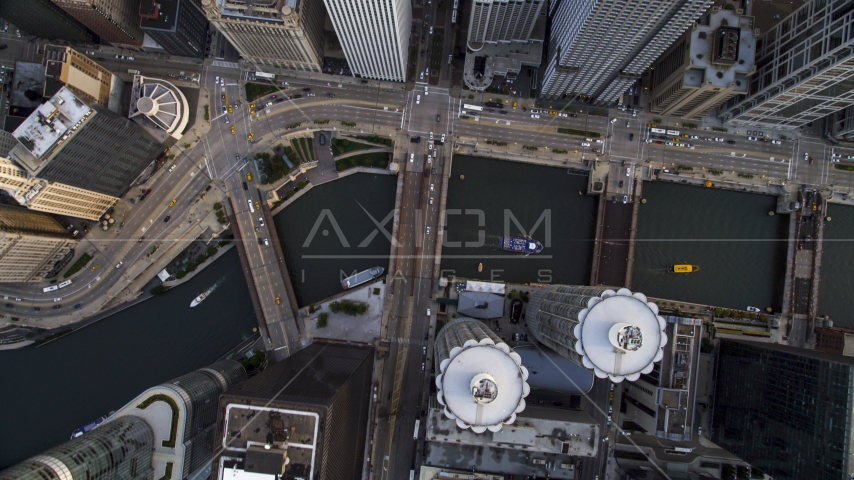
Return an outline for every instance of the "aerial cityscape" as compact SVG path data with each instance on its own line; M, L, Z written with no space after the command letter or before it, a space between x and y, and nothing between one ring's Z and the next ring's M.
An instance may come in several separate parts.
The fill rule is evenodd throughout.
M852 480L854 473L854 299L848 290L854 270L854 0L0 0L0 362L0 480Z

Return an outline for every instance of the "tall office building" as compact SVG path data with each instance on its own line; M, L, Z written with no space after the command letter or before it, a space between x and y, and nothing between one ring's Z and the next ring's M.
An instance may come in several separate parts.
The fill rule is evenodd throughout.
M95 33L103 40L115 45L141 46L143 41L143 33L139 25L138 13L140 0L53 0L53 2Z
M151 466L155 445L155 435L153 429L144 419L134 416L127 416L103 425L83 436L75 438L29 459L6 470L0 472L0 480L74 480L90 478L134 480L152 480L154 473Z
M530 331L536 340L563 356L591 370L600 378L609 378L616 383L626 379L634 382L643 374L649 374L664 355L663 348L667 342L664 319L658 315L658 306L648 301L645 295L622 288L616 291L603 287L567 286L554 285L541 288L534 292L526 309L526 320Z
M140 0L140 26L143 32L154 40L170 54L191 57L200 58L204 56L208 29L208 22L203 12L192 4L192 0Z
M244 60L254 63L259 67L268 66L320 73L323 61L325 12L321 2L314 0L201 0L201 5L208 19L215 27L237 50Z
M719 347L714 412L712 421L714 441L776 479L781 480L809 479L814 480L836 480L854 476L854 463L851 458L854 423L852 396L854 381L854 358L768 343L722 340Z
M403 82L405 78L409 52L409 39L412 21L412 13L411 2L404 0L381 1L377 0L324 0L336 33L353 74L365 78Z
M854 35L851 35L850 25L854 24L854 0L831 0L807 2L758 38L756 56L757 72L751 79L749 96L730 99L719 115L727 122L736 126L766 128L795 128L820 119L854 105Z
M117 202L118 198L84 189L31 177L24 170L5 158L0 158L0 190L4 190L21 205L35 211L81 218L97 221L109 208Z
M445 416L456 421L457 428L470 429L475 433L498 432L504 426L515 422L517 413L523 412L526 405L524 398L529 394L530 388L527 383L528 371L521 363L521 357L516 353L482 321L466 318L457 318L445 325L436 337L434 359L437 373L436 384L438 389L437 400L444 408Z
M250 480L275 475L285 478L324 479L349 479L362 478L371 400L374 349L370 347L322 342L315 342L226 393L220 397L217 427L216 455L212 469L212 480Z
M24 207L0 205L0 282L37 282L43 279L57 261L61 260L78 243L59 223L47 214L30 211Z
M45 45L43 61L46 77L56 82L63 84L77 96L88 102L94 102L106 107L109 103L109 99L113 78L112 73L88 57L67 46ZM51 97L54 92L55 88L50 91Z
M223 360L147 390L88 432L76 431L72 440L1 472L0 480L179 480L187 478L209 466L213 457L218 397L229 389L246 380L246 372L240 364L232 360Z
M615 103L627 89L638 80L651 63L681 35L711 4L713 0L667 0L652 2L644 0L617 1L613 0L586 0L576 1L562 0L550 7L552 20L547 65L542 82L541 95L547 98L558 98L563 95L593 97L600 103Z
M11 149L18 145L17 140L13 137L11 133L4 130L0 130L0 157L5 157Z
M161 145L145 133L140 126L98 105L89 106L64 86L48 101L40 106L12 133L20 144L9 152L9 157L27 171L29 175L52 182L56 182L116 197L123 195L143 170L152 163L161 149Z
M19 28L29 35L52 40L63 39L71 42L90 43L99 43L99 38L77 20L60 8L50 0L31 0L23 1L5 0L0 2L0 17Z
M750 74L755 73L754 57L756 44L752 17L741 15L733 11L713 7L710 15L705 15L657 60L652 67L652 90L650 94L649 111L658 115L697 119L707 116L711 110L733 97L747 94Z
M468 39L469 43L495 43L528 42L545 1L541 0L474 0L472 3Z

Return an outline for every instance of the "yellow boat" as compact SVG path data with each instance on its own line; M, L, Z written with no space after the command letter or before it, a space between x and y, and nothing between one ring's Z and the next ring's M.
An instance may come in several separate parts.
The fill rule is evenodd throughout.
M691 273L699 271L699 266L686 264L676 264L668 266L668 273Z

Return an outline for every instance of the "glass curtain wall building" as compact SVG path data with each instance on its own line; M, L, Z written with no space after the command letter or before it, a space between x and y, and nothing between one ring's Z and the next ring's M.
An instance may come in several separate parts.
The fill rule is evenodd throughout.
M150 480L153 476L152 461L154 450L154 433L152 428L144 419L134 416L126 416L103 425L85 435L73 439L16 465L0 473L0 480L76 480L99 479Z
M851 462L852 448L852 394L854 390L854 358L773 344L727 340L721 340L719 348L715 402L712 420L714 442L778 480L836 480L848 478L854 473Z

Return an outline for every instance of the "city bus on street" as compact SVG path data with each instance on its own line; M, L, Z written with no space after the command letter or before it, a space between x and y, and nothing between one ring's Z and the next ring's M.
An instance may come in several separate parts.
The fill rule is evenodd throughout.
M679 131L671 130L666 130L666 134L668 135L679 136L680 134L680 132Z
M482 112L484 109L484 107L467 104L464 104L463 107L466 111L475 111Z
M61 289L71 284L72 282L72 280L68 280L58 284L57 287Z
M414 433L414 440L417 440L418 438L420 423L420 419L416 419Z
M652 133L661 134L665 134L667 133L665 129L653 128L651 128L650 131Z

